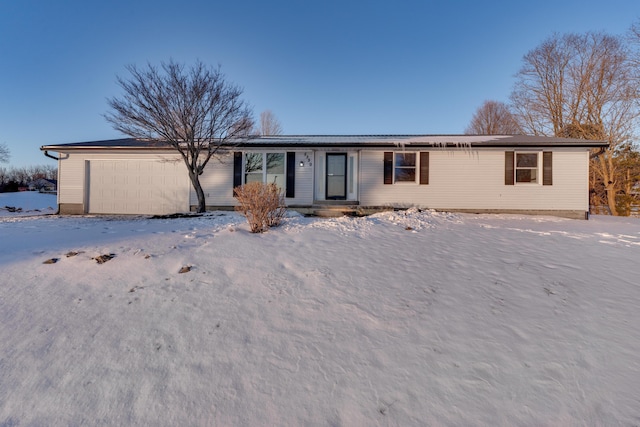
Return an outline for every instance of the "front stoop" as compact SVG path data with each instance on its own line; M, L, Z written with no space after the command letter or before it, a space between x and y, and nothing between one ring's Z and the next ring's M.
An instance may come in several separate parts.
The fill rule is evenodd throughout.
M350 201L316 201L312 206L300 207L289 207L289 208L307 216L328 217L355 216L364 216L383 211L393 210L393 207L370 207L360 206L358 202Z

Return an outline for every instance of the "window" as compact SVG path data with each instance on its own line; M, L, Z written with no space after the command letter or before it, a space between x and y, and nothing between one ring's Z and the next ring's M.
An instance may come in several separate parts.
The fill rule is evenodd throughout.
M540 153L505 151L505 185L513 185L516 183L526 183L541 184L545 186L549 186L553 185L553 152L549 151L545 151Z
M516 153L515 178L516 183L538 183L538 153Z
M429 185L429 152L413 152L409 153L405 152L383 152L383 166L384 184L404 183L417 183L421 185Z
M245 153L244 173L245 175L244 183L256 182L275 183L279 188L284 188L285 180L285 153Z
M395 153L394 174L394 182L416 182L416 153Z
M296 152L286 152L286 167L285 164L285 153L253 153L233 152L233 188L239 187L245 183L254 182L270 182L274 183L281 188L285 188L285 197L290 198L295 197Z
M285 172L285 153L268 153L266 156L266 183L274 183L280 187L280 188L284 188Z
M244 184L257 181L262 183L263 179L263 153L247 153L245 156L245 175Z

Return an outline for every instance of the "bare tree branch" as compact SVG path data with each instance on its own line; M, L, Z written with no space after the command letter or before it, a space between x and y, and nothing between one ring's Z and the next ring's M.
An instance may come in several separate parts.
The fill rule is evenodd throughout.
M6 163L9 161L10 157L10 153L9 148L5 145L7 144L0 143L0 163Z
M264 136L273 136L282 134L282 127L279 121L273 113L269 110L264 110L260 115L260 134Z
M484 102L474 114L470 123L465 130L465 134L486 135L506 135L521 134L520 128L512 113L507 105L501 102L489 100Z
M511 99L518 120L525 133L603 140L610 142L610 147L592 161L592 170L595 174L592 181L599 180L600 184L594 186L591 190L600 188L607 193L598 197L607 200L611 213L616 214L616 198L624 186L625 174L616 158L618 148L632 141L634 129L640 117L640 109L637 73L626 46L621 38L601 33L590 32L585 34L554 35L524 56L523 65L517 75L517 80Z
M157 67L147 63L147 68L139 68L134 65L125 67L130 74L128 80L118 76L117 82L123 91L123 96L107 99L112 111L104 115L115 129L134 138L151 140L171 147L178 151L188 169L190 179L198 197L198 212L203 212L206 207L205 197L199 179L210 159L237 138L245 136L253 126L252 113L247 104L241 99L242 89L228 82L219 67L214 70L199 61L189 68L172 60Z

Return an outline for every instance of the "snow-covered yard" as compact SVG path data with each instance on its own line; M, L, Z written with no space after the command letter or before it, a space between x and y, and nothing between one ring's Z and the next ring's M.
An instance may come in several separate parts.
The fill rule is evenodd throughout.
M598 217L583 221L544 217L469 215L411 211L379 214L364 218L314 219L291 215L282 226L261 235L250 234L243 218L234 213L217 212L201 217L174 219L34 216L24 217L3 213L0 221L0 426L78 425L233 426L275 425L382 426L607 426L640 424L640 224L639 219ZM100 265L92 257L112 253L114 258Z
M56 208L57 203L55 194L44 194L37 192L21 192L17 193L0 193L0 218L10 216L10 217L39 215L56 213Z

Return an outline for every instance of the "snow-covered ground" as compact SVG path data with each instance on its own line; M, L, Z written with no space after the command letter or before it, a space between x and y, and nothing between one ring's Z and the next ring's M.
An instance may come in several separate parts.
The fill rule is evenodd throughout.
M0 426L78 425L233 426L275 425L384 426L638 426L640 415L640 219L597 217L587 221L504 215L468 215L411 211L379 214L364 218L314 219L291 215L282 226L261 235L250 234L243 218L231 212L181 219L33 216L28 218L3 214L0 223ZM92 258L111 253L115 257L101 265Z
M55 194L44 194L37 192L19 192L17 193L0 193L0 218L10 216L10 217L39 215L56 213L57 199Z

